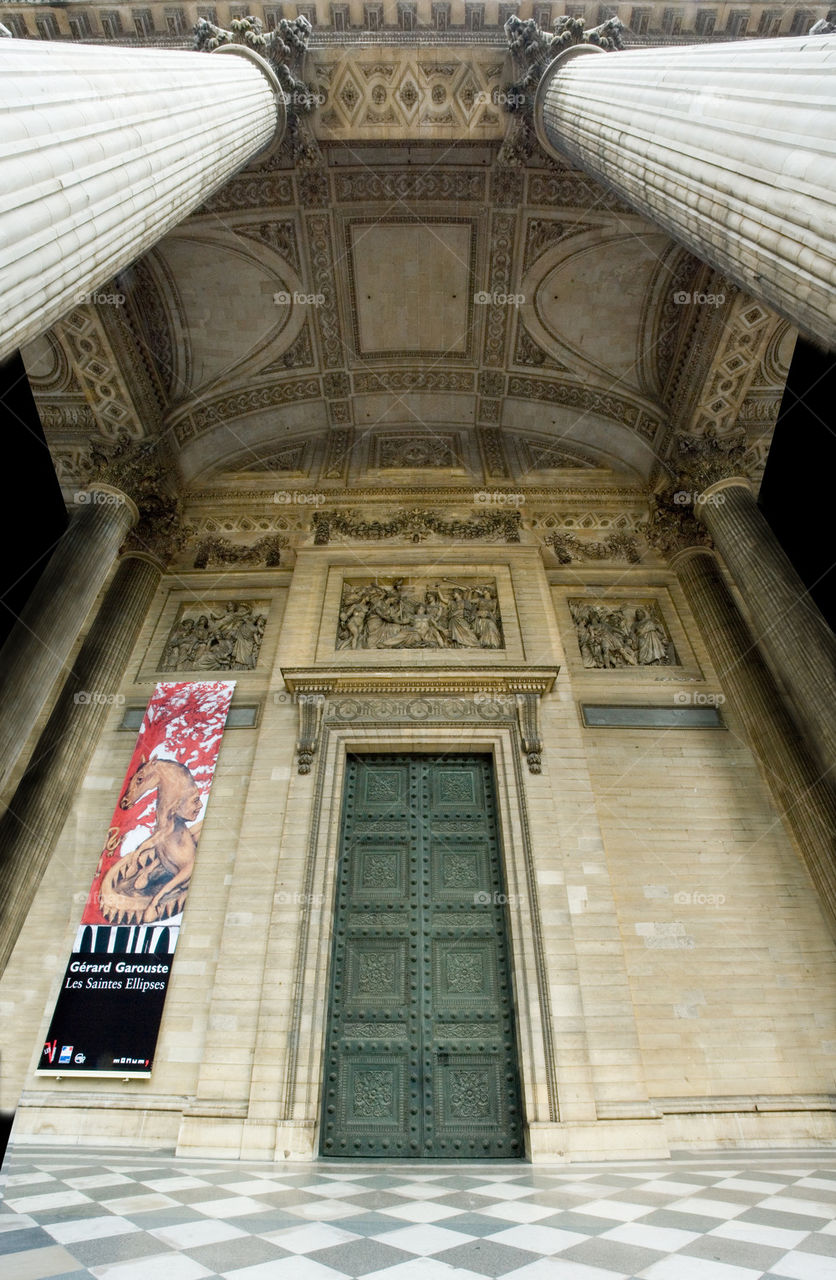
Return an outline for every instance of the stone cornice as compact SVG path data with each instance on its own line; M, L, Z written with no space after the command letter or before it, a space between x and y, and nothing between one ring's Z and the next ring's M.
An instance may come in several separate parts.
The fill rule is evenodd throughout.
M287 689L290 693L309 694L457 694L488 692L511 694L522 693L544 694L552 691L559 672L558 666L524 666L518 667L469 668L464 670L446 668L426 669L405 675L403 671L381 671L379 667L342 669L338 668L281 668L281 674Z

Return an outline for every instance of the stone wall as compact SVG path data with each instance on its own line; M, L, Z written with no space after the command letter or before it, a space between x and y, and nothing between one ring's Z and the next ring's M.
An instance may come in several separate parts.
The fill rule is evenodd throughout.
M2 1106L12 1108L22 1090L16 1140L100 1142L111 1138L193 1154L304 1159L315 1157L342 778L346 751L485 751L494 754L509 903L509 923L529 1155L537 1160L658 1155L687 1143L787 1145L836 1137L829 1091L836 1034L836 954L809 881L735 721L673 575L645 548L638 562L558 561L525 507L519 544L498 537L365 540L351 533L317 546L311 529L295 546L295 567L180 568L163 579L122 684L123 705L114 707L1 987L3 1019L16 1030L4 1059ZM54 1079L33 1074L96 857L134 742L134 732L118 728L127 709L144 707L157 679L188 678L189 672L159 665L183 604L255 601L268 618L255 670L224 670L238 682L232 708L258 707L255 726L225 731L150 1081ZM359 577L391 584L399 576L409 581L497 583L504 647L339 648L337 640L342 581ZM657 708L719 706L722 728L584 728L581 704ZM652 615L666 646L652 662L633 629ZM525 744L531 709L539 710L539 752ZM593 625L599 647L585 654L578 625ZM299 735L307 735L309 772L300 771ZM598 614L581 624L578 600Z

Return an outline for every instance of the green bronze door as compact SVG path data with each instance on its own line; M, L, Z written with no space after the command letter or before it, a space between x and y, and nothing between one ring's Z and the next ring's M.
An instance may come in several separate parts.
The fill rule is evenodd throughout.
M504 904L491 764L489 756L360 756L348 758L326 1042L322 1154L350 1157L523 1157L520 1098Z

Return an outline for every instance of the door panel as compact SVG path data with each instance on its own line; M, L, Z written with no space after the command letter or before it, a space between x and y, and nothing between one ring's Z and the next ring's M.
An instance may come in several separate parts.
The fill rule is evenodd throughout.
M322 1148L325 1155L427 1157L522 1156L519 1089L502 882L490 758L476 756L360 757L348 759L329 1004Z

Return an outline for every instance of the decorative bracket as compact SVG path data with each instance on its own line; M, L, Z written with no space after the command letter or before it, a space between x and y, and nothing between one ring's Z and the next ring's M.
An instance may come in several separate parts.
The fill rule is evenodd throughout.
M531 692L516 693L515 697L517 718L524 752L526 756L529 770L532 774L540 774L542 766L542 745L539 720L540 694Z
M313 757L318 747L326 695L331 692L332 684L325 682L306 682L295 686L293 693L299 709L299 735L297 743L298 765L298 774L303 775L310 774Z

